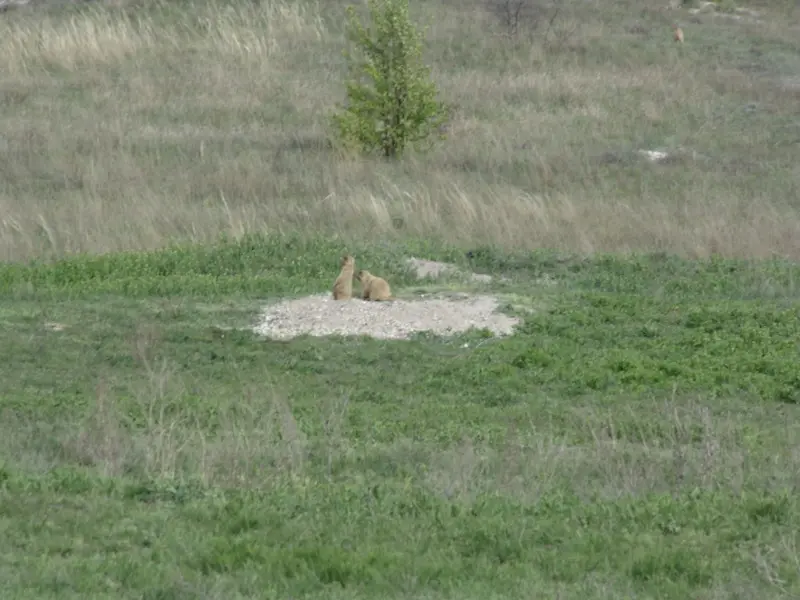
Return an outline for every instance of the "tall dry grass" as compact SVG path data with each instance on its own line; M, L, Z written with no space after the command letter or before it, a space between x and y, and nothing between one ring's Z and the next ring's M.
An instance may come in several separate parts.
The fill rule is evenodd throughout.
M800 62L794 22L782 12L765 13L764 24L709 18L686 27L687 43L680 48L671 43L669 24L682 16L654 6L633 11L634 3L565 2L554 27L509 39L485 3L428 3L413 14L420 23L430 23L426 55L445 100L456 108L447 139L426 156L410 156L396 164L337 154L327 144L327 115L343 97L343 3L272 1L257 3L202 2L191 10L163 4L123 8L103 6L65 11L16 11L0 22L0 260L15 261L68 254L158 247L180 240L206 241L224 232L234 236L253 231L293 231L374 239L431 236L461 245L492 244L517 248L552 247L582 252L659 250L685 255L800 256L800 155L797 92L786 73ZM664 149L670 157L651 164L638 150ZM753 44L770 50L759 55L747 54Z

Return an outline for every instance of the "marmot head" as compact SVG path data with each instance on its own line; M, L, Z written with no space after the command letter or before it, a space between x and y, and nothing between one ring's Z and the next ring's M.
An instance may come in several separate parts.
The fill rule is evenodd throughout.
M343 267L348 266L354 264L354 257L350 255L344 255L341 259L340 265Z
M363 280L370 276L369 272L365 270L360 270L357 274L356 279L360 282L365 281Z

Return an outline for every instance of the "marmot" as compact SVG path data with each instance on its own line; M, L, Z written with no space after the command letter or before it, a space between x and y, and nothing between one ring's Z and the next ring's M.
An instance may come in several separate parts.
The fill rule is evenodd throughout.
M684 35L682 30L676 23L674 26L674 38L675 42L682 43L684 42Z
M340 274L335 281L333 288L333 300L347 300L351 299L353 290L353 279L355 263L354 257L350 255L342 256L340 264L341 268Z
M360 270L356 277L362 286L362 299L372 301L378 301L395 300L391 295L390 287L387 281L379 277L373 275L369 272L365 270Z

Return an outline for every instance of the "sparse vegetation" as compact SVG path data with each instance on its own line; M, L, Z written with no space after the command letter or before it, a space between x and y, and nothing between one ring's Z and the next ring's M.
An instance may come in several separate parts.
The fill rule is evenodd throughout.
M546 44L548 37L554 30L554 26L561 12L561 7L567 3L559 0L487 0L486 4L489 9L497 18L505 34L512 38L525 34L529 41L536 41ZM536 36L541 34L541 38L536 40Z
M735 13L737 6L735 0L715 0L716 7L719 11L727 13Z
M800 324L797 109L793 75L800 64L798 24L784 4L759 3L759 21L682 16L633 2L560 2L560 42L511 40L484 0L412 2L410 20L430 24L422 56L444 104L453 106L447 139L423 156L411 148L392 162L338 152L328 142L330 111L345 94L345 1L191 2L21 6L0 17L0 594L4 598L420 598L469 600L491 598L794 598L800 595L798 477ZM329 291L345 253L391 282L393 295L478 288L481 283L417 282L405 268L409 255L444 261L494 277L494 292L521 322L515 335L500 339L476 330L445 339L423 334L404 341L361 338L261 339L250 330L263 304L275 299ZM681 48L671 40L674 22L688 23Z

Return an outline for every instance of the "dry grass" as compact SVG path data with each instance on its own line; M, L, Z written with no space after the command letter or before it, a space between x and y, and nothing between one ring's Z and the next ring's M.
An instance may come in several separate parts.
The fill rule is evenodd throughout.
M368 230L373 237L429 236L464 245L487 243L516 248L554 247L582 252L662 250L685 255L800 256L798 91L782 83L799 62L795 12L775 7L764 9L764 25L705 17L685 27L686 45L672 45L670 23L689 14L663 11L659 3L598 6L566 1L553 29L509 40L485 4L435 3L414 14L418 22L429 22L428 58L445 100L457 107L447 140L426 157L412 156L395 165L339 155L327 147L326 115L342 98L342 3L270 1L255 4L201 3L190 14L166 4L148 8L103 6L57 11L16 10L0 21L0 178L0 259L13 261L75 253L158 247L177 240L210 240L223 233L297 230L355 238ZM642 148L673 152L663 164L651 164L636 154Z
M618 434L618 429L640 414L622 409L623 415L593 413L583 406L570 436L588 434L593 442L577 444L525 424L510 426L502 444L494 446L467 438L449 448L407 439L367 447L347 431L349 405L346 397L319 406L320 435L312 440L301 429L289 403L279 391L269 388L249 395L221 408L214 427L200 424L183 395L162 395L155 390L140 404L145 426L134 425L130 412L122 410L101 385L79 428L58 430L48 444L32 432L31 425L8 413L4 415L7 451L35 470L75 464L90 466L106 477L134 476L156 481L197 482L209 487L259 489L272 489L307 480L325 480L334 474L371 464L416 474L430 491L450 500L470 505L480 497L496 494L534 504L542 497L569 487L591 499L615 500L691 490L723 491L738 495L746 489L780 490L790 488L800 474L800 455L795 448L796 428L786 427L784 449L770 458L749 454L740 436L752 416L711 414L704 399L679 398L648 414L652 426L660 431ZM26 439L36 447L23 447L14 435ZM148 383L156 388L164 383L160 375Z
M331 478L335 466L341 478L343 471L374 465L417 474L430 491L456 502L470 505L479 497L496 494L534 504L537 500L560 489L575 488L588 499L614 500L690 490L725 491L737 495L746 489L780 490L790 488L800 475L800 455L796 448L797 427L785 427L782 449L769 457L746 450L756 441L741 438L751 419L774 421L768 410L745 414L709 410L705 398L674 398L656 410L646 408L650 430L619 432L642 416L642 409L616 407L616 412L597 411L585 406L576 411L569 435L588 438L592 442L578 444L528 423L510 424L501 445L477 442L467 437L449 447L405 439L369 446L346 430L350 407L347 397L322 402L318 408L319 435L312 439L304 433L286 396L270 385L220 406L214 425L202 423L165 363L146 380L137 410L122 409L106 385L100 384L80 426L47 431L7 411L3 416L6 455L36 471L77 464L92 467L106 477L134 476L156 481L197 482L210 487L257 489L272 489L310 479Z

